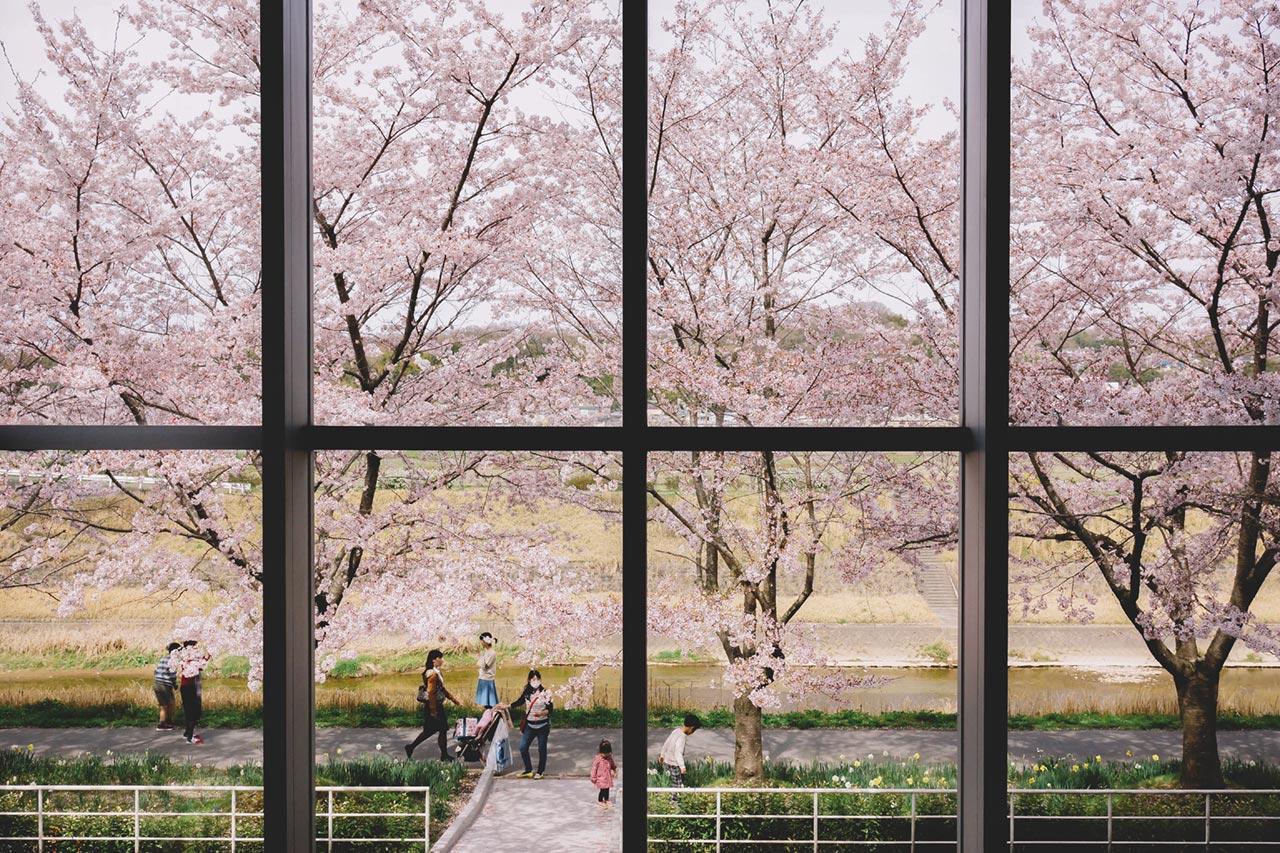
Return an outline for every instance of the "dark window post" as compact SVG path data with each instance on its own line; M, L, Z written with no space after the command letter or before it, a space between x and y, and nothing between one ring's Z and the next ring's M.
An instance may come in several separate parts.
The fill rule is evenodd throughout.
M631 0L623 4L623 145L623 421L623 665L622 694L624 755L628 757L630 778L628 795L623 796L624 852L641 853L647 849L647 751L648 729L647 700L647 494L647 265L647 1Z
M263 478L264 812L265 849L285 853L311 853L314 849L313 612L311 454L300 441L311 420L310 177L310 0L265 0L261 7L262 264Z
M974 449L962 455L960 534L959 715L958 831L961 853L988 853L1006 844L1007 668L1008 338L1009 118L1010 8L1008 0L965 0L963 12L962 294L961 299L961 423L973 433Z

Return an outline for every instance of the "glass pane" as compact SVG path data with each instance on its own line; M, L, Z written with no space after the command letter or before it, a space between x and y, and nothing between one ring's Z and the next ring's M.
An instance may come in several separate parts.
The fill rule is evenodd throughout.
M328 424L615 424L621 421L621 33L616 2L371 3L337 0L317 6L314 24L314 243L316 419Z
M896 4L886 1L818 6L798 0L672 3L651 3L649 90L649 423L694 425L932 425L956 423L958 403L956 301L958 297L960 3Z
M1012 117L1011 345L1012 421L1024 424L1251 424L1273 421L1277 401L1272 281L1280 246L1273 234L1275 153L1269 135L1271 104L1267 98L1270 55L1277 49L1277 20L1271 8L1257 4L1167 2L1144 5L1086 2L1045 5L1014 3Z
M472 797L477 774L491 763L496 776L483 812L461 842L474 849L506 849L532 802L555 810L522 830L531 843L551 839L561 849L610 850L621 836L621 811L605 812L590 781L603 740L621 768L621 455L366 451L325 451L316 455L317 727L317 825L321 840L366 837L422 838L429 795L431 839L438 839ZM518 774L546 773L534 791ZM402 794L362 789L387 785L415 788ZM330 786L355 786L356 790L330 791ZM418 686L430 686L420 703Z
M0 100L5 106L0 133L0 268L6 310L0 313L0 421L11 423L96 424L252 424L260 422L260 232L258 124L258 14L228 3L212 9L146 0L47 0L11 8L4 48L12 70L0 75Z
M229 849L234 834L240 849L262 851L262 766L261 497L259 456L248 451L114 452L0 453L0 783L0 837L10 850L34 850L41 826L46 844L75 849L133 849L136 834L153 839L145 847L174 849L189 837L212 849ZM37 790L40 785L93 785L85 790ZM121 839L119 843L75 841L86 836Z
M650 849L702 849L722 841L777 842L778 849L809 850L858 843L894 851L956 849L957 456L953 454L767 452L660 453L649 458L649 679L648 832Z
M1275 749L1257 730L1271 728L1280 681L1280 587L1269 577L1277 554L1276 486L1269 476L1269 454L1177 453L1042 453L1013 455L1010 524L1009 785L1017 850L1058 850L1064 843L1124 841L1129 849L1155 849L1141 842L1234 842L1243 846L1274 839L1280 780Z

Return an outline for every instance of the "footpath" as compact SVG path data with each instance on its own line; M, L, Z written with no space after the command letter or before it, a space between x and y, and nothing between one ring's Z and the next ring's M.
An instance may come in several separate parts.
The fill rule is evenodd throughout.
M588 779L520 779L507 776L496 779L484 807L476 821L462 836L452 853L488 853L511 850L553 850L557 853L618 853L622 846L621 781L612 789L613 807L607 810L597 807L595 790Z
M205 745L186 745L179 733L127 728L82 729L0 728L0 749L31 747L34 755L56 757L146 752L150 749L178 759L218 766L262 762L261 729L201 730ZM957 754L957 734L953 731L905 729L854 730L850 729L765 729L764 749L769 761L811 762L891 757L906 758L918 753L922 762L955 762ZM1010 760L1031 762L1048 755L1102 756L1104 760L1140 760L1156 753L1167 759L1181 754L1181 732L1105 730L1009 732ZM383 754L394 760L404 760L402 748L417 732L409 729L317 728L316 755L318 762ZM547 777L587 777L600 740L608 737L621 764L623 758L621 729L554 729L549 740ZM1280 732L1267 730L1219 731L1218 740L1222 756L1280 764ZM703 729L689 738L686 754L688 760L732 761L734 742L732 729ZM656 757L669 731L649 730L648 737L649 757ZM421 745L414 759L429 760L434 753L434 742ZM521 766L516 735L512 742L517 773Z

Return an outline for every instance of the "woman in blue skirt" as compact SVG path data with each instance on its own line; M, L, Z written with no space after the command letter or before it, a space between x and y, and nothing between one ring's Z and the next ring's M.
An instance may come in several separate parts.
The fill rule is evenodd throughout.
M496 674L496 641L492 634L486 631L479 636L483 645L483 649L477 661L479 675L475 698L476 704L486 709L492 708L498 704L498 697L495 684Z

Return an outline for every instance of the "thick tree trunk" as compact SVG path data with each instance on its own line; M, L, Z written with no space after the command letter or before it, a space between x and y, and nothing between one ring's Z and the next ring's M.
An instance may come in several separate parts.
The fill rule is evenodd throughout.
M1219 687L1219 673L1208 673L1197 671L1191 677L1175 676L1183 736L1182 770L1180 783L1185 789L1223 788L1224 784L1217 740L1217 718Z
M752 703L749 697L736 697L734 701L735 737L734 784L759 785L763 783L762 710Z

